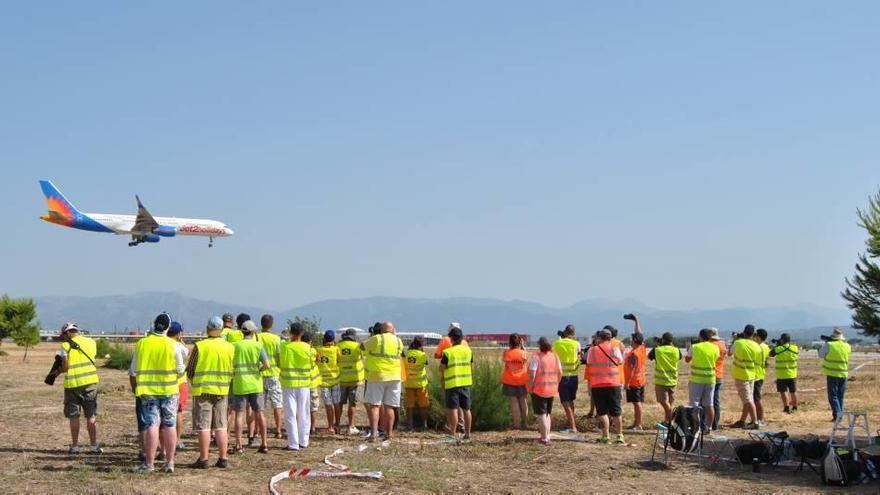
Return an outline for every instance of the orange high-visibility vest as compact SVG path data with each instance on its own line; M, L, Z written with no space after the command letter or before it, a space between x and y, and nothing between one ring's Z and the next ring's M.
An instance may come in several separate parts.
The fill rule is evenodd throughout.
M513 386L525 386L529 379L526 368L526 364L528 359L526 352L521 349L506 349L503 354L504 367L501 380L503 384Z
M554 352L539 353L535 354L537 360L537 368L535 372L535 377L530 392L540 397L548 398L556 396L562 375L562 370L557 356Z
M637 387L645 385L646 381L646 369L647 353L644 345L639 345L628 353L624 361L624 383L629 387Z
M620 386L621 382L621 375L618 367L622 364L615 361L611 358L614 348L610 343L606 343L598 344L590 348L588 359L589 379L591 388L599 388L616 386Z

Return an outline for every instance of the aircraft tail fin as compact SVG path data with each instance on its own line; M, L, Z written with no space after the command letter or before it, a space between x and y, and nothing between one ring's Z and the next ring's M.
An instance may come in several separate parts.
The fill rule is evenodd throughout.
M40 184L47 201L48 207L48 213L40 218L47 221L69 225L74 223L75 216L79 211L55 186L50 180L41 180Z

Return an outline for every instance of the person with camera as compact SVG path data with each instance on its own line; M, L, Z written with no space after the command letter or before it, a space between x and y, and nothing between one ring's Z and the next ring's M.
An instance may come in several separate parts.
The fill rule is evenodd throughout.
M642 422L642 404L644 400L644 388L646 381L646 370L647 352L644 342L644 335L642 334L640 320L636 314L626 314L623 319L633 320L635 328L631 338L631 350L624 356L624 389L626 402L633 405L634 415L633 424L626 429L639 431L643 429Z
M384 427L385 438L389 440L393 437L393 432L396 413L400 406L401 391L402 355L404 351L401 339L397 336L392 322L386 321L380 325L379 332L363 343L366 354L366 367L367 371L365 401L370 406L369 413L371 432L371 440L378 440L380 424ZM380 410L383 405L385 410Z
M654 378L655 398L664 410L664 424L670 424L672 417L672 408L675 398L675 391L678 381L678 375L679 363L682 357L680 349L674 345L674 336L669 332L664 332L660 339L655 338L656 347L652 348L648 354L648 359L655 362Z
M243 339L232 344L234 349L233 364L234 369L232 387L234 397L229 407L234 411L235 421L235 444L231 453L239 454L243 452L242 443L242 431L244 427L247 409L250 409L255 421L255 429L250 429L248 437L250 446L254 444L253 439L259 434L261 442L258 453L268 453L266 424L263 410L265 402L263 382L261 372L270 369L269 358L263 343L256 338L257 330L256 324L252 320L247 320L241 324Z
M340 341L337 345L339 349L340 389L340 398L341 404L348 404L348 435L357 435L360 431L355 425L355 413L357 405L364 400L360 385L364 382L365 376L363 358L363 351L360 344L356 338L356 331L350 328L344 331Z
M715 375L716 379L713 394L713 398L714 420L710 426L713 431L717 431L719 427L721 412L721 392L724 376L724 364L725 358L728 354L728 350L727 346L723 340L719 338L717 329L713 327L709 328L711 335L711 343L718 348L720 356L715 366Z
M526 367L528 359L521 337L515 333L509 336L509 348L505 350L502 356L504 367L502 374L502 394L507 397L510 405L512 424L512 428L526 430L528 419L527 392L526 388L529 378Z
M728 354L734 358L732 373L735 381L736 389L742 403L742 409L740 419L729 426L732 428L759 429L754 398L754 384L756 377L756 369L758 361L762 358L762 351L755 339L755 327L749 323L741 333L733 332L733 343Z
M442 358L443 352L454 344L448 334L446 336L442 337L434 352L434 358L439 362ZM456 434L457 430L464 430L464 411L459 409L458 419L459 417L458 425L454 426L446 425L452 435ZM449 324L447 331L448 332L452 331L455 327L461 330L461 323L454 321ZM469 346L467 340L463 338L461 342L461 345ZM445 388L443 391L445 403Z
M846 392L848 375L848 365L852 347L846 342L841 328L835 328L831 336L822 336L824 343L817 353L822 361L822 373L826 376L827 394L832 413L832 421L836 421L844 409L844 397Z
M560 432L567 433L577 433L577 427L575 421L575 408L574 403L578 389L581 346L575 337L575 326L569 323L563 331L558 332L559 339L552 344L552 349L562 364L562 377L559 383L558 392L560 401L563 407L568 423L567 427L560 428Z
M85 416L90 445L88 452L94 454L100 454L104 451L97 443L97 428L96 424L97 406L97 386L99 379L95 363L96 353L96 342L91 338L81 335L77 324L68 322L62 326L60 336L62 340L61 348L58 352L56 362L59 357L57 369L53 368L46 382L53 385L55 377L64 373L64 415L68 418L72 442L68 450L68 454L79 454L80 415Z
M428 376L427 371L428 357L423 348L424 344L422 337L415 337L403 356L405 361L406 377L404 382L405 396L405 401L408 423L408 428L410 432L416 431L417 426L423 431L427 431L429 402L428 389ZM416 424L416 416L420 420Z
M612 335L608 329L602 329L597 334L597 344L591 347L587 357L587 367L588 367L593 400L596 405L596 411L600 424L602 435L597 441L600 443L611 444L610 431L617 432L616 443L623 444L625 442L621 426L621 378L619 374L619 367L624 359L619 349L611 344Z
M464 429L463 440L470 440L472 421L471 403L472 405L471 390L473 382L473 355L469 346L462 344L463 334L461 328L453 327L448 333L453 345L443 351L439 369L443 382L448 420L448 424L453 428L453 437L455 433L455 427L459 420L459 413L463 411Z
M143 474L153 473L161 429L162 445L169 446L176 446L176 421L179 398L178 378L185 369L185 364L172 339L167 338L167 332L171 325L171 317L163 312L156 317L149 333L138 341L134 350L129 370L131 389L141 401L142 422L145 427L144 438L144 447L145 459L142 465L136 468L135 472ZM168 448L165 457L166 461L162 468L163 473L174 473L175 448Z
M552 347L547 337L541 337L538 342L539 350L530 359L528 367L528 382L527 387L531 394L534 413L536 417L539 436L538 443L546 446L550 445L551 418L553 398L559 390L564 371L564 366L556 353L552 351Z
M756 372L755 382L753 391L757 422L760 425L765 425L763 404L762 401L762 391L764 382L766 378L766 369L769 361L770 351L770 347L765 343L769 333L764 328L758 328L755 333L755 340L758 344L761 352L755 368Z
M782 333L779 338L771 340L774 345L770 352L770 357L775 358L776 381L776 387L777 391L780 395L783 406L783 413L790 414L797 411L798 402L796 393L797 389L796 383L797 377L799 353L799 349L796 344L792 344L790 334Z
M223 320L215 315L207 322L206 329L207 337L197 342L189 356L186 372L191 384L193 427L198 437L199 457L190 467L197 469L207 469L210 450L212 431L218 448L219 458L215 466L219 468L228 468L228 436L227 431L229 391L234 374L234 360L235 348L222 337Z
M702 329L699 333L699 342L688 345L688 353L684 361L691 364L691 368L689 384L689 402L692 407L702 407L704 418L702 428L704 433L710 432L715 416L714 406L715 374L716 364L720 357L719 348L711 342L711 329Z

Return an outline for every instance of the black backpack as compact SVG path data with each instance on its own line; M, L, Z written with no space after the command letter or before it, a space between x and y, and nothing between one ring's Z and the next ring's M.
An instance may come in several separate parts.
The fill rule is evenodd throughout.
M666 440L667 446L671 446L675 450L687 453L696 451L702 442L702 436L700 408L683 406L678 406L673 411L672 420Z
M769 463L771 460L771 454L767 446L764 442L756 441L758 442L749 442L738 445L735 449L735 454L740 463L745 465L752 464L756 459L760 463Z

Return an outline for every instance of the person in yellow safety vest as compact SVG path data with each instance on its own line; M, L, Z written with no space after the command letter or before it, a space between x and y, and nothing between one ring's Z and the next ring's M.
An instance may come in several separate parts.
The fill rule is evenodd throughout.
M272 332L274 321L273 315L265 314L261 316L261 332L257 335L257 339L262 342L270 361L270 369L261 371L264 390L264 412L270 405L273 411L275 430L275 438L282 439L283 404L281 387L279 378L280 370L278 363L280 352L281 338Z
M207 337L197 342L189 356L186 372L191 384L193 427L198 436L199 450L199 457L190 467L197 469L207 469L210 450L212 431L218 448L219 458L215 466L219 468L228 468L228 454L227 415L229 391L234 374L234 347L221 337L223 322L220 317L215 316L210 319L206 326Z
M96 414L97 410L97 386L99 379L95 363L96 355L96 344L93 339L80 335L80 330L75 323L66 323L62 326L60 336L62 340L61 349L57 354L62 363L55 375L66 373L64 381L64 415L68 418L72 442L68 450L68 454L80 454L79 446L80 416L81 410L86 419L86 425L90 442L89 453L100 454L104 452L97 442Z
M463 334L461 328L453 327L448 334L454 345L444 350L441 360L439 370L442 377L446 400L446 406L449 425L458 425L459 408L463 411L464 419L464 432L462 440L470 440L472 423L471 398L471 388L473 384L473 355L470 347L462 344Z
M338 433L342 407L339 380L340 374L339 363L340 351L335 342L335 331L328 330L324 333L322 345L317 348L318 359L317 363L321 378L320 394L324 403L328 422L328 433L333 434Z
M758 361L762 358L762 351L759 345L755 340L755 329L753 325L749 324L744 327L743 332L733 334L733 343L729 348L729 355L734 358L732 369L732 374L735 381L736 389L742 403L742 411L739 420L729 426L733 428L759 429L754 401L754 384L757 374L756 369ZM748 418L749 422L745 423Z
M832 421L837 421L844 410L844 400L847 384L851 346L846 342L842 328L835 328L830 337L823 337L824 343L818 353L822 363L822 373L826 376L827 394L832 413Z
M154 464L161 428L162 444L168 446L176 445L176 424L177 406L179 398L178 385L179 374L185 370L185 365L172 340L166 335L171 323L171 317L166 313L161 313L155 319L149 333L138 341L134 350L129 370L131 389L141 401L141 421L145 427L144 438L145 461L133 471L144 474L154 472ZM162 472L174 473L175 448L168 448L165 454L165 463L162 467Z
M405 392L405 402L409 431L415 431L415 419L419 417L419 425L421 430L427 430L428 410L429 402L427 388L428 384L427 367L428 359L427 355L423 350L423 341L421 337L415 337L403 356L405 364L407 377L404 384Z
M229 313L226 313L222 316L224 328L223 326L221 337L228 341L226 342L232 343L236 342L242 339L243 336L240 331L234 327L234 322L233 315Z
M354 435L361 432L355 425L354 418L357 405L363 400L362 396L361 385L364 381L365 377L363 358L363 352L360 344L356 339L356 331L350 328L344 331L341 339L337 346L340 352L339 356L340 378L340 404L348 404L348 435Z
M256 325L252 320L247 320L241 324L241 330L244 336L243 340L233 343L234 353L233 397L231 407L235 413L235 421L236 443L231 453L239 454L243 452L242 443L242 433L247 409L251 410L255 420L256 430L249 431L249 446L254 443L251 439L258 433L262 442L257 453L268 453L268 448L265 418L263 411L264 405L264 392L261 372L270 368L268 355L262 343L256 339L257 329Z
M682 357L680 349L673 345L674 337L670 332L664 332L657 346L651 349L648 354L648 359L655 361L654 382L656 400L664 410L664 423L670 424L672 417L672 408L675 398L675 391L678 381L679 362Z
M300 322L292 322L289 328L289 341L282 343L279 357L280 375L285 415L285 421L288 439L286 450L297 451L308 447L311 426L310 411L310 394L311 372L314 365L314 360L310 346L301 340L306 330Z
M178 451L186 449L185 445L181 440L181 436L185 427L185 423L184 412L188 404L189 396L189 388L186 374L182 372L178 378L178 391L179 397L177 414L176 435L177 435L176 448ZM183 342L182 337L183 328L181 323L176 321L172 321L171 325L166 335L174 341L175 349L185 363L188 361L189 350Z
M770 348L765 342L768 336L768 332L762 328L758 328L755 333L755 340L758 344L761 352L755 368L756 374L753 390L753 396L756 412L756 417L758 425L763 425L767 423L764 420L762 397L762 391L766 376L766 370L769 360L770 352Z
M322 377L318 365L318 352L313 342L317 337L312 332L307 332L302 336L302 341L310 346L311 369L310 370L310 434L313 435L317 433L317 413L320 408L320 398L319 389L322 383Z
M366 355L367 382L366 386L365 403L369 404L370 434L370 440L375 442L379 437L380 420L384 430L386 439L392 439L396 412L400 405L403 343L395 333L393 322L387 321L380 325L379 332L368 339L363 345ZM380 412L380 406L384 406L384 410Z
M715 373L717 360L721 359L719 347L711 342L712 334L711 329L705 328L699 331L699 342L694 344L688 343L688 352L685 358L686 362L691 364L689 387L689 402L692 407L701 407L704 413L701 426L704 433L710 432L714 419L714 394L716 377Z
M559 383L558 390L559 399L563 407L568 423L567 427L560 428L561 433L577 433L577 427L575 421L575 401L578 388L581 347L575 336L575 326L569 323L563 331L558 332L559 338L552 344L552 350L558 357L562 366L562 377Z
M776 345L771 349L770 356L775 358L776 382L776 388L781 397L784 408L783 413L790 414L797 411L798 404L796 391L796 387L799 353L799 349L796 344L792 344L790 334L784 333L777 339L772 342Z

